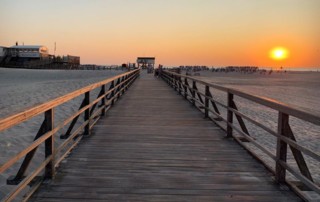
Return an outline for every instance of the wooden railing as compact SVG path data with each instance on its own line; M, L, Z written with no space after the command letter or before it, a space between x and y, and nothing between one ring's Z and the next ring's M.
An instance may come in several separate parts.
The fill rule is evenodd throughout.
M137 69L105 80L85 87L55 99L24 111L0 120L0 131L3 131L28 120L40 114L44 114L44 120L32 143L13 157L0 166L0 173L4 173L7 169L12 167L20 159L25 157L17 174L7 180L7 184L16 185L14 189L1 200L6 201L10 201L29 185L29 191L24 195L23 200L28 200L40 185L44 179L50 179L54 177L57 168L61 162L79 142L85 136L90 136L90 130L100 117L105 115L110 108L130 86L135 80L139 76L140 70ZM54 123L55 108L84 94L83 101L77 112L55 126ZM27 175L26 172L35 154L38 147L44 143L45 150L45 160L37 168ZM55 149L55 134L70 123L66 133L60 136L61 139L66 139ZM97 98L90 102L90 91L101 88ZM83 122L77 129L73 129L81 114L85 114ZM43 171L44 169L44 174L39 176ZM108 90L105 89L109 86Z
M241 145L249 151L253 156L264 164L275 176L276 182L281 183L286 182L301 198L307 200L301 190L312 190L320 195L319 184L315 183L303 155L309 156L318 163L320 162L320 154L313 151L297 142L289 123L289 117L291 116L313 124L317 127L320 126L320 117L311 113L307 112L267 98L253 95L234 89L212 84L193 77L183 75L168 71L162 71L161 76L165 81L181 95L204 113L205 117L209 118L226 131L226 137L232 137ZM278 119L277 123L278 127L277 132L271 129L263 123L259 122L254 118L240 111L237 106L234 98L235 96L275 110L278 114ZM254 132L249 130L245 123L245 121L256 126L277 138L276 147L276 154L272 153L254 138L249 134ZM264 161L259 155L252 151L248 146L248 142L263 152L275 162L275 169ZM287 163L287 145L289 145L296 163L298 166L298 170ZM212 96L211 89L217 91L227 94L225 104ZM296 182L290 181L285 177L287 171L300 181ZM217 106L224 108L227 113L224 118ZM238 122L238 126L234 121L234 115ZM202 91L197 88L201 85ZM320 171L319 166L315 171ZM234 134L236 130L237 135ZM225 125L222 124L224 121Z

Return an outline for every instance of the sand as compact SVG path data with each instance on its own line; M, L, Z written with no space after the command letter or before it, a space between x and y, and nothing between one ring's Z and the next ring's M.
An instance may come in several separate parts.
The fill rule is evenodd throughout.
M1 99L0 106L0 117L3 118L44 102L48 101L88 85L124 72L117 70L66 70L39 70L17 69L10 69L0 68L0 95ZM29 145L33 140L43 120L43 114L32 119L0 133L1 137L0 146L0 164L2 164ZM60 106L55 109L55 125L69 116L78 109L84 96L80 97ZM16 163L15 166L9 169L4 173L0 174L0 199L13 187L5 185L8 177L15 174L21 163ZM44 158L43 145L38 150L30 170L36 166ZM56 136L56 144L60 144L59 135L65 132L67 128L63 128ZM91 94L92 99L97 96L98 89ZM80 117L78 126L84 118Z
M215 84L240 90L248 93L273 99L280 101L293 107L307 111L320 117L320 72L298 72L276 73L269 75L256 73L252 74L235 73L220 73L204 71L196 78ZM315 152L320 154L320 126L303 121L294 117L290 117L290 124L298 143ZM269 108L235 96L235 101L240 111L257 121L267 126L276 132L277 126L278 112ZM275 155L276 153L276 138L271 135L262 129L252 124L245 120L250 133L259 143L265 147ZM320 184L320 163L308 156L304 155L312 175L316 182ZM251 144L247 144L254 152L262 156L269 166L275 167L274 161L265 154ZM226 105L227 97L226 93L216 90L212 90L213 97ZM289 152L288 163L298 169L290 150ZM223 107L218 106L224 118L226 118L227 111ZM204 92L204 86L199 85L198 88ZM320 199L318 194L315 198ZM287 175L292 179L292 175ZM236 119L234 120L238 126Z

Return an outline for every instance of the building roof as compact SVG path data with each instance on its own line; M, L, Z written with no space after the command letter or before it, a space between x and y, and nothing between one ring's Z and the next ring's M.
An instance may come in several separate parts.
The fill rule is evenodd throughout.
M45 47L42 45L20 45L16 46L11 46L10 48L25 49L39 49L41 47Z
M139 57L136 59L141 60L139 59L147 60L145 59L150 60L155 60L155 57Z

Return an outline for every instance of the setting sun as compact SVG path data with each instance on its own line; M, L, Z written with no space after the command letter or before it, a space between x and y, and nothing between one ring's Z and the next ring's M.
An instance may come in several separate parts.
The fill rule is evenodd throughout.
M270 52L270 57L275 60L283 60L287 58L288 56L288 50L282 47L277 47L273 49Z

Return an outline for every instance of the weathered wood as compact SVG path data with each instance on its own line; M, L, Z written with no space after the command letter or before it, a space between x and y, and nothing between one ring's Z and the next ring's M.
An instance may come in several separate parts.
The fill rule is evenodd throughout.
M186 77L184 80L184 98L187 99L188 97L188 91L187 86L189 86L187 79Z
M86 111L85 109L84 120L84 121L88 121L88 122L84 129L84 135L88 135L86 136L90 135L90 109L89 107ZM84 100L85 106L90 104L90 92L87 92L86 91Z
M55 160L54 156L55 152L54 143L55 145L54 138L54 134L52 134L49 138L45 140L45 159L50 158L52 158L51 159L46 166L45 169L44 177L48 179L53 179L53 178L55 174ZM54 111L55 110L51 109L45 112L45 132L48 132L53 130L54 126Z
M210 100L212 105L215 112L220 115L220 112L215 102L211 100ZM210 90L210 87L207 85L205 85L209 87L209 91L207 93L208 95L207 96L211 98L213 98L212 94Z
M52 182L40 188L32 200L37 201L63 201L74 200L93 201L97 200L120 201L249 201L299 201L299 199L288 190L281 190L274 182L263 166L251 158L244 149L240 147L231 139L224 138L224 133L208 119L203 119L203 114L196 110L188 103L158 79L148 75L142 75L132 88L110 110L105 117L100 119L94 128L91 136L82 140L72 153L60 167L60 171Z
M299 168L300 172L307 178L312 182L313 182L313 179L311 174L308 168L307 163L306 163L304 158L301 152L302 151L300 151L291 145L289 143L290 148L295 159ZM289 138L296 142L295 136L294 135L288 122L286 127L288 132L287 134L288 138Z
M90 108L93 109L100 101L102 102L111 91L111 90L106 93L103 90L104 83L102 89L97 98L90 104L90 91L94 89L87 90L89 91L84 90L85 98L82 105L77 112L62 122L55 128L53 122L54 118L53 107L45 111L44 112L45 118L32 144L3 164L0 168L0 173L5 171L21 158L25 156L25 158L16 176L8 178L8 184L13 184L18 186L4 198L5 201L11 201L16 196L28 185L33 186L25 196L28 197L23 200L27 200L37 188L38 185L34 186L35 179L53 179L55 172L55 167L59 165L62 159L77 145L81 139L78 135L83 128L85 128L85 133L90 130L92 126L99 119L97 119L90 125ZM85 121L58 149L56 153L54 143L54 134L70 122L75 122L77 117L84 112L85 114ZM45 160L41 163L42 164L29 174L25 176L26 172L38 146L44 142L45 150ZM114 95L118 97L124 93L124 89L133 83L140 71L136 70L131 72L126 76L126 74L122 77L118 78L118 76L114 77L122 80L120 84L114 87L119 91ZM57 161L56 157L58 151L59 153L70 141L74 141L71 144ZM108 103L104 103L103 107L99 108L93 115L100 114L105 107L105 104L109 104L114 98L113 96ZM44 170L43 176L35 176ZM100 87L101 82L96 85L90 85ZM73 126L69 127L71 133ZM34 107L37 111L40 108ZM78 93L83 91L75 91ZM30 115L28 118L34 117ZM11 123L9 124L15 125L15 123ZM128 82L128 85L124 84ZM82 89L88 89L86 87ZM7 120L10 122L13 120ZM109 110L110 106L107 107Z
M178 78L179 92L179 94L182 95L182 81L180 75Z
M278 138L277 137L277 141L276 160L276 181L279 183L284 183L285 181L286 173L286 169L281 165L280 161L286 162L287 156L287 143L282 140ZM289 121L289 117L288 115L281 112L279 112L278 119L278 134L284 136L288 137L288 128L287 126Z
M29 153L36 148L42 143L49 137L51 136L53 132L49 132L40 137L36 140L30 145L27 148L20 152L9 160L0 167L0 173L2 173L9 168L20 159L24 157Z
M204 104L204 102L201 96L201 95L198 90L196 83L195 82L194 89L195 90L197 95L200 102L200 103Z
M42 113L43 113L48 110L62 104L75 98L85 93L101 86L102 85L112 82L112 81L122 77L123 76L131 73L133 72L137 73L137 72L141 71L138 69L131 72L124 73L97 83L90 85L60 97L45 103L39 105L35 107L32 107L19 113L12 115L0 120L0 131L2 131L13 126L23 122Z
M101 116L105 116L106 112L106 100L107 94L106 97L105 95L101 101L101 105L103 106L103 110L102 111ZM101 89L103 96L106 92L105 91L106 87L104 84L101 88Z
M243 132L250 136L249 132L241 116L236 113L235 112L235 117L236 117L241 128ZM238 111L238 109L234 101L232 99L231 106L231 107Z
M234 97L233 94L228 92L228 104L227 119L228 122L227 127L227 137L232 137L233 133L233 129L230 124L233 124L233 113L230 109L229 111L229 108L232 108L233 98Z
M205 88L205 96L206 94L205 101L205 118L208 118L209 114L209 99L208 98L210 94L208 93L210 93L209 86L206 85Z
M282 141L287 144L289 144L290 148L293 148L293 153L294 157L302 175L296 176L296 172L294 172L296 177L304 182L312 190L317 192L320 189L314 188L318 186L312 183L312 178L311 174L308 169L307 165L302 154L302 152L319 161L320 156L314 152L307 148L299 144L294 140L289 138L289 132L287 137L276 133L272 130L262 124L258 122L238 111L237 107L232 98L232 103L228 98L228 106L210 98L204 93L197 91L198 96L201 95L215 103L215 102L222 106L227 108L228 112L227 116L227 120L225 119L219 114L209 109L199 100L191 99L191 102L197 102L197 105L194 105L201 111L203 111L201 107L203 107L217 116L223 121L227 123L229 131L233 129L235 130L244 136L244 138L240 137L235 137L235 139L255 157L260 158L249 150L252 150L241 142L244 140L250 142L269 156L280 165L284 168L289 168L289 170L293 170L291 166L284 161L278 160L276 158L270 151L250 136L249 132L246 127L242 118L246 119L257 126L265 130L274 136L278 138L278 141ZM202 84L223 91L228 92L228 94L232 94L234 92L238 92L233 89L226 88L219 86L209 84L203 81L200 81L191 77L185 77L183 76L185 80L189 79L193 82L201 83ZM239 91L239 93L239 94L234 93L239 96L254 102L267 106L274 106L275 102L271 102L268 104L260 103L262 97L260 97L244 93ZM232 113L234 113L239 123L241 130L239 128L229 121L233 117ZM224 127L217 122L211 116L209 118L224 130ZM173 77L177 74L164 72L164 75L172 75L167 78ZM288 130L292 132L289 124L286 126ZM262 161L267 168L272 168ZM313 121L307 120L312 123L316 123ZM286 108L286 106L281 106L282 108ZM280 114L282 109L278 110ZM192 90L189 89L192 95ZM205 109L203 113L206 113ZM296 190L293 186L292 188ZM300 118L304 120L304 118ZM228 136L231 137L232 135Z
M192 98L192 104L195 105L196 101L195 102L196 96L196 81L192 81L192 94L191 92Z
M61 135L60 138L61 139L65 139L69 137L75 125L78 120L78 119L80 116L80 114L78 115L73 119L68 128L66 133ZM85 99L83 99L83 100L78 110L78 111L84 107L85 107L86 103L85 104Z
M114 97L115 92L114 85L114 81L112 81L110 86L110 90L113 89L109 97L108 96L108 100L109 100ZM112 99L111 105L114 105L114 99Z
M27 177L22 180L9 194L5 196L6 197L1 199L4 201L10 201L14 200L15 197L31 182L46 166L51 160L52 156L50 156L42 162L40 166Z
M16 175L14 176L9 177L7 180L7 184L12 185L16 185L20 183L23 179L26 171L29 166L31 161L33 158L38 146L37 146L27 153L23 154L25 155L25 157ZM37 140L41 137L46 133L47 122L46 115L43 122L42 122L41 126L36 135L33 141L35 142Z
M247 99L260 104L271 108L275 110L280 111L286 114L290 115L317 125L319 126L320 124L320 116L317 114L297 108L298 107L291 106L288 104L283 103L279 101L264 97L250 94L248 93L243 92L240 90L238 90L217 85L203 81L200 79L195 78L190 76L180 75L182 78L186 78L196 82L203 85L208 85L212 88L217 89L221 91L228 92L240 97ZM176 75L176 73L165 71L164 70L163 75L167 73L172 75Z
M93 114L96 107L98 103L96 103L91 107L90 112L90 114ZM97 94L97 98L98 98L104 94L106 92L103 91L103 87L102 87L98 95Z

